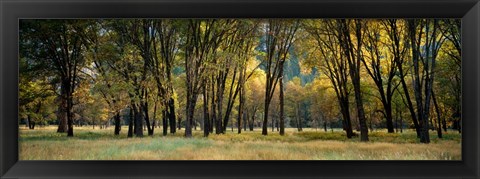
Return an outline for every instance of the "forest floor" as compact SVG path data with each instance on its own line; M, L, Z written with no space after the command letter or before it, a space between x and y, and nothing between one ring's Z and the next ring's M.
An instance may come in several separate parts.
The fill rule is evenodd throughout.
M161 128L156 128L153 136L126 138L127 127L123 126L120 136L113 136L114 127L103 129L88 127L74 127L74 137L68 137L64 134L56 133L56 127L37 127L33 131L20 126L19 133L19 160L26 160L461 160L461 135L456 131L449 131L443 134L443 139L438 139L435 131L430 132L431 144L420 144L413 130L406 130L402 133L389 133L380 130L369 133L370 142L360 142L358 137L347 139L344 132L338 130L324 132L323 130L305 129L302 133L292 128L286 129L286 135L282 136L270 129L268 136L262 136L260 127L252 131L244 131L240 134L229 129L226 134L218 135L212 134L207 138L202 137L204 131L198 130L194 131L194 137L188 139L183 137L183 129L172 135L162 136Z

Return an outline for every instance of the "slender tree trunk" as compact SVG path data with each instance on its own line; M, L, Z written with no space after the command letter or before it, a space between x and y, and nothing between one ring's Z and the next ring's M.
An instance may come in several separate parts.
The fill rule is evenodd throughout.
M129 114L129 121L128 132L127 136L129 137L133 137L133 124L134 120L133 109L134 108L130 107Z
M242 130L242 119L244 119L244 112L245 94L245 90L244 86L245 82L245 73L246 68L245 68L240 71L241 72L239 81L239 85L238 83L240 89L239 90L240 96L239 100L238 115L237 125L238 129L238 133L240 134Z
M428 128L428 119L424 119L424 115L423 102L420 82L419 61L419 53L417 48L417 44L416 33L417 29L416 20L413 19L408 21L408 25L410 41L412 54L412 58L414 70L414 90L418 117L420 130L420 141L423 143L428 143L429 141Z
M168 123L169 117L168 119L169 114L168 116L168 112L167 110L169 109L163 109L162 112L162 122L163 136L166 136L168 133Z
M268 122L269 106L269 101L266 99L264 105L265 105L264 108L264 113L263 117L264 116L262 128L262 135L268 135L267 127L268 123L266 122ZM268 93L267 91L266 95L268 96L269 91ZM269 97L265 97L267 98Z
M169 118L170 130L170 134L171 132L172 134L176 133L176 117L175 106L175 102L173 98L174 97L171 97L168 103L169 112L168 110Z
M115 122L115 123L114 135L119 135L121 130L120 119L120 113L121 112L117 111L114 118Z
M195 107L197 96L197 94L186 95L189 96L190 96L187 101L187 119L185 122L185 136L188 137L192 137L192 125L194 118Z
M32 126L33 121L31 120L31 116L29 115L27 115L27 125L29 129L34 129L32 128L33 124Z
M285 135L285 122L284 105L284 91L283 74L283 70L280 70L279 75L280 79L279 80L280 85L279 83L280 90L279 92L280 108L280 123L279 121L280 132L279 132L281 136Z
M256 107L254 107L252 117L251 115L251 120L249 126L249 130L252 131L254 130L254 126L256 111L257 111Z
M176 129L181 130L181 123L182 119L179 115L178 119L178 123L177 124L178 128Z
M143 108L143 113L144 121L145 121L148 134L148 136L152 136L154 132L154 128L153 127L150 123L150 120L148 112L148 104L147 102L143 102L143 105L141 105L142 110Z
M327 132L327 123L328 122L324 121L324 126L323 124L324 130L324 132Z
M210 132L210 124L209 114L210 116L208 109L208 93L206 88L207 86L207 84L206 83L203 87L203 101L204 119L204 128L203 126L204 133L204 137L208 137L208 136Z
M237 123L238 133L239 135L242 131L242 121L244 117L243 118L244 112L244 100L243 93L244 93L243 89L241 89L240 94L239 104L238 109L238 116Z
M404 76L403 70L402 68L402 64L396 64L399 65L399 72L401 77L400 78L403 90L405 95L405 99L407 103L407 107L408 107L410 113L410 117L411 117L414 124L415 130L416 130L417 138L420 138L421 134L420 125L418 121L418 119L414 109L414 107L409 94L408 87L405 81Z
M434 104L435 109L437 116L437 124L438 122L437 132L438 138L442 138L442 128L441 124L442 122L442 118L438 104L436 98L435 94L432 90L432 96Z
M340 104L342 113L343 121L343 127L346 132L347 136L347 138L352 138L353 134L353 130L352 129L350 115L349 108L349 104L348 100L344 99L342 99L340 100L341 106Z
M387 129L388 133L392 133L394 132L393 121L392 108L391 103L388 103L387 101L386 105L384 105L386 115L386 119Z
M67 136L69 137L73 137L73 102L73 91L71 89L73 88L69 85L67 85L67 90L68 88L67 95L67 121L68 129Z
M366 120L364 111L362 98L361 94L360 77L360 64L362 56L361 57L362 35L361 30L362 26L360 20L354 20L355 26L355 34L357 38L357 49L355 53L354 51L351 38L350 37L350 33L349 29L348 24L345 19L341 20L342 24L341 28L343 33L343 38L340 39L340 43L343 44L343 49L348 61L351 80L353 84L357 111L357 116L359 120L361 135L361 141L368 141L368 129L366 124Z

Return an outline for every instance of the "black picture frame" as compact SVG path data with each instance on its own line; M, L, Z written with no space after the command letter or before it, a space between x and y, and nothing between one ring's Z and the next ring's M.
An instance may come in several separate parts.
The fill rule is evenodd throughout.
M360 178L480 178L480 142L479 137L480 125L479 121L480 83L480 4L478 0L160 0L156 1L146 0L36 0L0 0L0 17L1 21L0 50L0 178L195 178ZM462 119L463 124L462 139L462 161L18 161L18 18L148 18L151 17L192 18L341 18L462 18Z

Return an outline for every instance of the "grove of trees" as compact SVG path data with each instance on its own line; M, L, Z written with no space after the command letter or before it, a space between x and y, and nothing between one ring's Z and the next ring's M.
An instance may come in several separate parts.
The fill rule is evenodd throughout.
M230 128L238 133L247 130L253 131L257 127L261 129L263 135L268 135L270 130L285 136L285 128L294 127L299 133L305 128L320 128L327 132L329 128L342 128L348 138L359 136L361 141L368 141L371 130L384 129L389 133L402 132L405 128L415 130L421 143L430 143L429 130L436 130L439 139L449 129L461 130L461 24L459 19L122 19L38 20L20 20L19 56L20 76L19 84L20 122L26 124L29 129L34 129L36 125L58 125L58 132L73 136L75 126L89 125L104 128L114 124L114 135L120 135L123 124L128 126L127 137L153 135L157 127L165 135L173 134L180 130L185 130L185 137L192 137L193 131L200 128L205 138L212 134L224 134Z

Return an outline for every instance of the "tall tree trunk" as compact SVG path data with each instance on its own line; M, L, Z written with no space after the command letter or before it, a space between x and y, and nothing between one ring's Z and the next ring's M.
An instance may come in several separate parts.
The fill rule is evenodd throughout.
M357 47L356 52L354 52L352 39L350 37L350 33L349 26L348 22L344 19L342 19L341 29L343 34L339 40L340 43L343 44L343 49L349 65L349 70L351 79L353 84L357 111L357 116L359 120L361 135L361 141L368 141L368 130L364 111L362 98L361 94L360 77L360 64L362 56L361 52L362 46L362 24L361 20L354 20L355 26L355 33L357 40Z
M192 126L194 118L195 106L197 98L197 94L191 94L187 101L187 119L185 122L185 136L188 137L192 137ZM187 96L189 96L188 94Z
M323 124L324 130L324 132L327 132L327 123L328 122L324 121L324 126Z
M247 129L247 125L249 121L249 113L248 108L246 108L244 113L243 120L243 130L246 131Z
M30 129L32 129L31 124L32 123L31 116L29 115L27 115L27 127Z
M62 93L60 97L60 104L58 108L57 117L59 123L57 131L59 133L63 133L67 132L68 128L67 127L67 122L66 109L67 111L66 103L66 99L65 95L66 95L64 91L62 90L61 89Z
M127 135L129 137L133 137L133 126L134 120L133 109L134 108L130 107L129 114L129 123Z
M177 124L178 128L176 129L181 130L181 123L182 119L179 115L178 119L178 123Z
M242 121L244 117L244 99L245 101L244 95L245 91L244 91L243 87L240 87L240 96L238 110L238 117L237 122L238 134L240 134L242 130ZM241 81L243 80L239 80ZM243 82L239 82L241 83Z
M254 130L254 126L256 113L257 109L258 108L254 107L252 116L251 117L250 125L249 126L249 130L252 131Z
M210 132L210 123L209 114L210 116L208 109L208 93L206 88L207 86L207 84L203 85L203 100L204 124L203 131L204 129L204 137L208 137L208 136Z
M119 135L120 131L121 131L120 118L120 113L121 112L117 111L114 117L115 123L114 135Z
M148 134L148 136L152 136L154 132L154 127L150 124L150 120L148 112L148 104L147 102L143 102L143 104L141 108L143 109L143 113L144 121L145 121Z
M279 132L281 136L285 135L285 124L284 103L284 91L283 74L283 70L280 70L279 75L279 86L280 90L279 92L280 108L280 120L279 124L280 130ZM281 66L283 67L283 61Z
M168 119L169 121L168 109L163 109L162 112L162 122L163 136L166 136L168 133Z
M67 98L67 124L68 128L67 135L69 137L73 137L73 101L73 88L70 83L69 81L67 86L66 84L67 92L66 90Z
M437 123L438 125L437 130L437 134L438 138L442 138L443 137L442 134L442 128L441 124L442 122L442 118L439 107L437 101L436 97L434 92L432 90L432 96L435 109L437 116Z
M169 110L168 112L169 116L170 132L171 133L173 134L176 133L176 117L175 106L175 102L173 98L174 97L170 97L168 105Z
M408 87L406 83L404 78L405 76L403 72L402 64L396 64L399 65L399 71L401 84L405 95L405 101L407 102L407 106L410 113L410 117L411 117L416 131L417 137L418 138L420 138L421 134L420 124L419 124L417 116L415 112L414 107L409 94Z
M133 112L135 124L134 128L134 132L137 137L143 137L143 132L142 127L143 129L142 120L143 120L142 113L138 108L137 105L134 104L133 107Z
M224 93L223 95L224 90L223 86L220 80L217 80L217 99L216 105L217 103L217 125L216 134L219 134L224 133L224 129L225 131L228 123L228 117L227 119L226 117L224 122L222 121L223 113L223 99Z
M343 127L346 132L347 138L352 138L353 134L353 133L350 116L349 107L349 103L348 99L341 99L340 102L341 111L343 119Z
M265 108L264 112L264 116L262 128L262 135L268 135L267 127L268 123L267 119L268 120L269 107L269 103L266 99L264 106L265 104L264 110Z
M388 133L392 133L394 132L393 121L392 108L391 103L386 102L386 104L384 105L386 116L386 121L387 129Z

